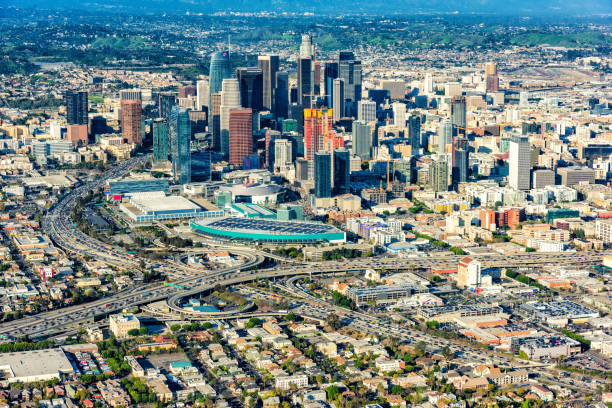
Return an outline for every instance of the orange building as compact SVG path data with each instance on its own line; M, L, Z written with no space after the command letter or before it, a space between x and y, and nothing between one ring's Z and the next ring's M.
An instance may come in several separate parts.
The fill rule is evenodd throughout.
M142 102L139 100L121 100L121 127L123 139L129 143L142 144Z
M74 146L83 146L88 145L88 125L67 125L67 139L72 142Z

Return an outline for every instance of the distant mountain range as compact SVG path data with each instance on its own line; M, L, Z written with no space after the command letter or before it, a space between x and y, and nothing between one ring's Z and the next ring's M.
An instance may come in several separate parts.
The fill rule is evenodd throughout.
M390 15L395 14L442 13L517 15L527 15L542 16L551 15L580 16L612 13L612 5L609 0L436 0L377 0L369 1L345 0L176 0L5 0L3 5L24 8L49 9L65 9L115 12L135 14L164 13L211 13L224 11L245 12L269 11L274 12L310 12L324 14L343 14L366 13Z

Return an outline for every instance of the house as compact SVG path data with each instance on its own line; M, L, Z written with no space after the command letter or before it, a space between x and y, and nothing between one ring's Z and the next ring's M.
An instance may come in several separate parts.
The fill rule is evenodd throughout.
M406 402L402 396L400 395L390 394L386 394L385 398L391 407L399 407L403 408L406 407Z
M548 402L552 401L554 398L554 393L542 385L536 384L531 387L531 392L538 396L542 401Z

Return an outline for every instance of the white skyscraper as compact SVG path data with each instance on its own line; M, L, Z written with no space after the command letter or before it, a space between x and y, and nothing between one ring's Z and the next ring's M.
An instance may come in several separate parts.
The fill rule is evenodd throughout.
M276 139L274 142L274 155L275 153L274 162L274 167L277 168L282 169L286 167L290 167L292 163L292 145L290 140L284 139Z
M229 153L229 118L231 109L236 109L241 107L240 92L239 81L234 78L227 78L222 81L221 101L220 110L221 152L227 156Z
M333 79L333 114L333 121L336 122L345 116L345 109L344 86L344 80L340 78Z
M371 122L376 121L376 102L369 100L362 100L358 102L358 120L360 121Z
M526 91L521 91L520 94L519 106L524 107L524 106L528 106L529 102L528 103L529 93Z
M452 144L452 123L449 119L445 119L440 122L438 129L438 152L441 154L446 153L446 147Z
M208 80L197 80L196 98L197 100L196 104L197 110L202 110L204 106L209 107L209 84Z
M398 127L402 128L406 127L406 119L407 121L406 112L406 104L399 102L395 102L392 104L393 116L393 124Z
M508 182L509 186L517 190L530 190L530 172L531 168L530 153L530 144L527 137L517 135L512 137L509 146L509 161L510 161Z
M431 73L427 73L425 76L423 87L423 93L427 95L430 95L434 93L434 87L433 78Z
M313 58L314 54L314 47L312 43L312 37L309 35L302 35L302 42L300 46L300 58Z

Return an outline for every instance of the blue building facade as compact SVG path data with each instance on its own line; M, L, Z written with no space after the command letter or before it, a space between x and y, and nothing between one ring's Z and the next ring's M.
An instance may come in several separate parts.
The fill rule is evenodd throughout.
M191 135L191 128L188 110L182 107L174 106L170 115L169 132L171 140L171 145L172 165L174 182L178 184L186 184L191 182L191 153L190 149Z

